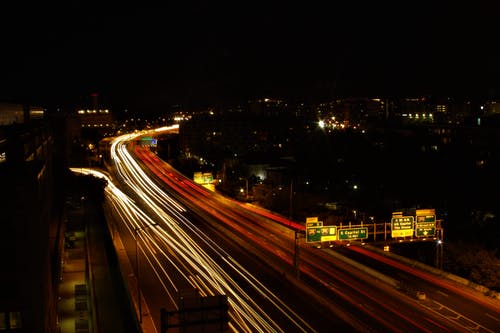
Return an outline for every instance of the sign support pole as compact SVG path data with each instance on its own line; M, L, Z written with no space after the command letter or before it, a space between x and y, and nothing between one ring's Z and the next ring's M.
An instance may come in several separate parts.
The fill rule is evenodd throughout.
M299 234L298 230L295 230L295 235L294 254L294 264L295 276L298 280L300 277L300 270L298 266L299 254Z

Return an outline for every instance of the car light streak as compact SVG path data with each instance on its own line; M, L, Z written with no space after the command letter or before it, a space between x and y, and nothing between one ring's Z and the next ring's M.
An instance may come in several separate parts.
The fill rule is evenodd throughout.
M379 261L387 264L391 266L410 273L413 275L425 280L429 281L447 290L453 291L453 292L477 302L490 309L500 315L500 307L494 305L489 302L487 302L482 298L477 297L473 294L467 292L462 288L455 286L452 284L429 274L430 273L423 272L381 255L367 250L358 246L351 246L350 250L357 252L370 257L374 258Z
M172 303L176 304L176 293L187 285L201 295L228 295L230 326L232 331L251 332L282 332L286 331L248 293L258 294L267 306L272 307L282 314L297 332L316 332L313 328L262 283L197 227L190 219L184 206L158 186L145 172L144 166L160 180L172 188L176 198L186 198L181 201L192 210L204 216L214 217L214 226L231 230L263 255L262 260L277 260L292 268L295 237L294 231L304 231L303 225L255 206L222 197L195 184L162 161L147 149L135 146L133 142L142 133L136 133L116 138L112 144L111 155L114 162L113 173L121 183L126 185L135 201L116 188L109 180L106 189L106 198L131 238L136 237L138 248ZM404 331L409 327L422 332L447 331L433 320L422 320L426 316L419 311L417 317L413 316L411 305L406 300L404 312L400 307L396 298L383 296L384 290L369 291L357 272L350 268L339 270L331 260L314 254L310 248L301 246L301 258L298 268L301 272L326 287L330 291L391 331ZM367 329L359 318L343 312L343 318L355 327ZM330 281L337 281L334 286Z
M237 202L231 199L223 198L218 198L217 193L210 192L196 184L177 172L167 164L160 160L146 148L134 147L134 152L155 175L197 208L214 217L219 221L260 248L272 254L288 265L292 265L293 259L293 247L291 246L294 236L293 232L280 232L280 237L276 237L277 228L271 225L262 218L277 222L286 227L299 231L304 230L304 226L268 211L248 204ZM350 277L344 275L339 275L337 271L326 269L323 262L317 260L316 256L308 254L309 250L301 249L304 253L301 257L299 269L311 278L325 283L333 278L353 290L359 296L347 295L337 289L335 294L339 295L346 301L358 307L365 299L378 306L361 307L360 310L375 319L389 329L395 331L401 330L394 325L393 319L398 318L403 320L399 322L424 332L432 332L431 326L434 321L429 320L430 325L421 325L421 320L416 320L409 312L403 313L399 308L397 302L390 305L384 299L379 299L366 290L366 286L361 286L352 282ZM435 325L436 331L442 331L443 327ZM370 311L369 308L376 308L376 311ZM235 205L243 209L234 209ZM421 318L425 318L425 314L421 314ZM324 276L324 281L318 276Z
M219 265L193 240L180 227L179 220L184 223L188 222L189 228L195 228L182 213L186 210L162 191L149 179L121 145L114 143L113 156L121 161L116 164L117 173L142 201L146 203L150 210L156 214L152 219L147 213L139 208L135 201L123 193L111 182L110 178L94 170L77 168L71 171L91 174L107 180L106 197L131 236L139 228L144 231L137 233L138 248L144 256L171 300L175 300L174 293L179 290L174 286L183 283L178 281L180 275L185 283L200 291L200 294L212 295L220 293L228 295L230 307L229 315L232 327L237 331L254 332L285 332L231 277L227 270ZM233 271L244 278L254 288L289 318L301 332L316 332L288 307L275 295L256 280L249 272L234 264L233 260L225 260L229 256L214 244L210 242L210 250L216 252ZM166 262L176 270L176 279L164 268ZM127 139L133 138L127 135Z
M241 289L236 288L232 292L230 300L231 309L230 316L235 327L251 327L260 332L283 332L265 313L257 304L249 302L250 297L243 293ZM209 269L218 266L213 263L208 263L200 262L200 258L199 253L195 253L195 262L189 255L185 255L190 251L184 251L184 246L176 248L177 252L181 254L182 258L192 265L191 269L198 270L198 273L206 278L213 278L205 285L213 288L215 285L217 293L223 290L231 289L231 285L238 287L234 281L229 284L225 283L228 276L219 276L217 271ZM119 204L122 209L124 220L128 222L129 231L132 235L134 231L133 227L141 226L140 221L148 220L147 215L143 212L116 187L111 186L113 189L106 187L106 194L116 193L114 204ZM154 271L160 282L172 301L175 301L175 297L171 294L170 289L175 286L178 282L168 278L168 286L164 281L164 277L169 276L158 258L154 255L149 246L139 246L140 249L147 259L150 266ZM153 241L153 240L146 232L138 233L143 240L144 245L150 243L161 250L161 246ZM73 169L74 172L82 172L88 174L98 175L95 170L79 169ZM170 236L160 228L151 228L161 236ZM191 281L189 275L183 274L187 281ZM241 323L241 319L234 323L238 318L244 318L245 323ZM179 244L168 243L172 248ZM235 311L239 314L236 317L231 311ZM140 216L139 220L130 218ZM166 259L171 257L163 253ZM200 284L192 286L199 288ZM219 273L224 271L219 268ZM214 294L210 289L209 294ZM180 266L176 266L181 272ZM222 284L224 288L219 288Z

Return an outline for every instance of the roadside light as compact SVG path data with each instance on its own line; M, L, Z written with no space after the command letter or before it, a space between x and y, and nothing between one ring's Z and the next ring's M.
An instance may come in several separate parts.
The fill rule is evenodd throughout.
M437 243L438 244L442 244L442 240L438 240Z
M389 252L390 250L389 245L385 245L383 249L385 252Z

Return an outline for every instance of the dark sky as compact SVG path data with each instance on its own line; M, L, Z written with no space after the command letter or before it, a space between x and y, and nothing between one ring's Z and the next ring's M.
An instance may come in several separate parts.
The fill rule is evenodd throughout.
M125 1L67 0L48 4L17 1L7 6L1 3L1 53L0 100L69 107L82 103L91 92L98 92L102 101L114 107L161 108L175 103L202 105L265 95L287 98L328 100L331 96L344 95L392 96L429 94L462 97L500 97L500 11L494 1L469 1L463 4L453 1L400 1L389 4L373 1L315 1L180 1L176 4L163 4L141 1L129 6Z

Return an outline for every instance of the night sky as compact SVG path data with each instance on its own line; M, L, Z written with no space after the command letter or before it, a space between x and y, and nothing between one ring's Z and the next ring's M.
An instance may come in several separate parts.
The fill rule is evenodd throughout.
M49 4L18 1L8 5L1 4L1 54L0 101L26 102L39 105L69 107L82 104L90 93L99 92L101 102L116 108L162 109L177 103L196 106L242 100L263 95L299 100L328 100L335 96L417 96L424 95L482 98L500 98L500 9L495 1L397 1L390 5L375 1L317 1L297 2L283 1L180 1L176 4L159 4L140 0L134 6L122 1L68 0Z

